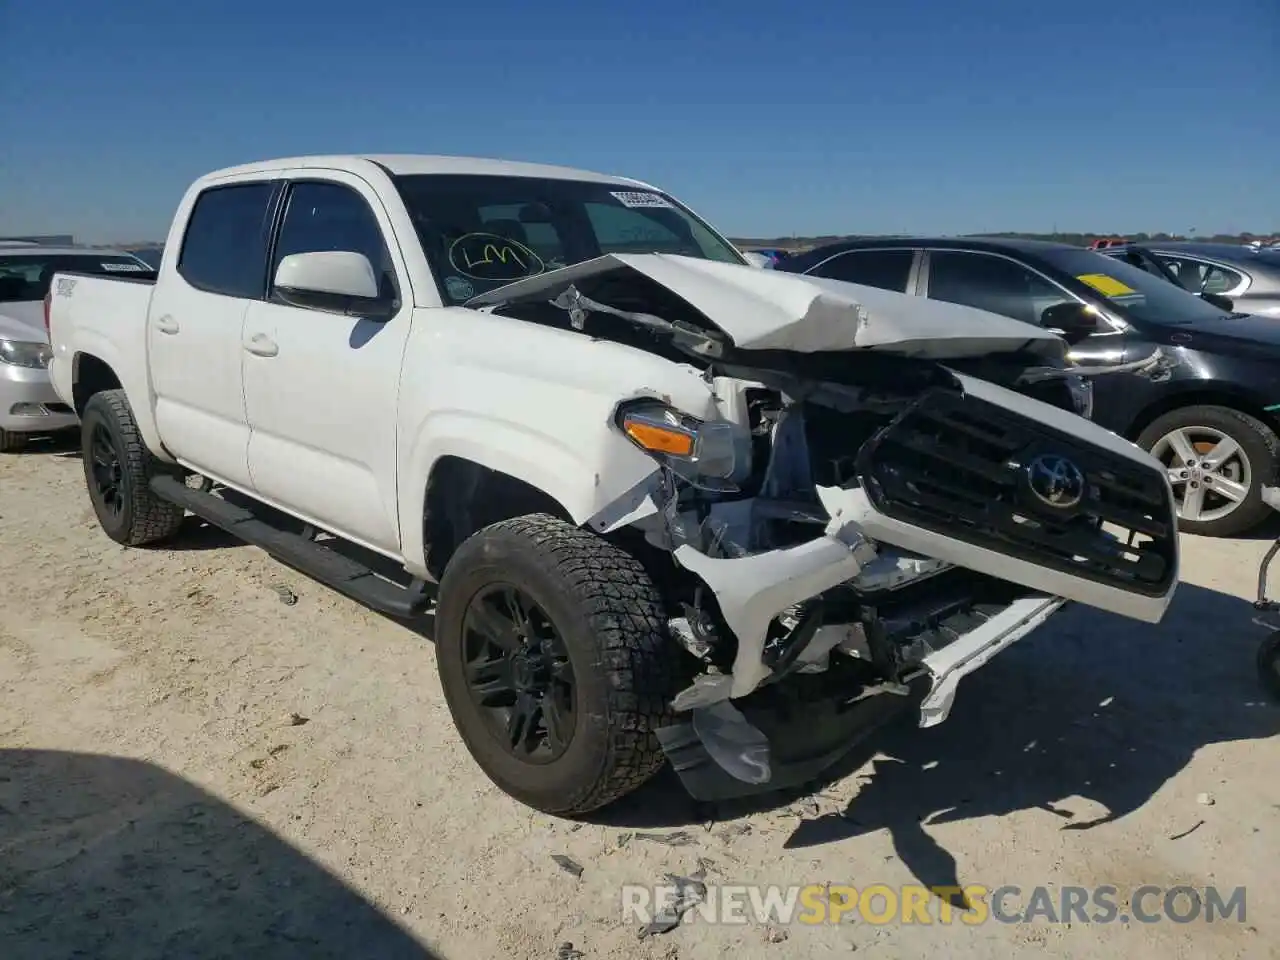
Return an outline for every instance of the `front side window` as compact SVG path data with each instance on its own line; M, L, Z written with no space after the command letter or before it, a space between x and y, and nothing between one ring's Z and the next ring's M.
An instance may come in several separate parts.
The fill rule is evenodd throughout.
M151 276L151 267L132 256L109 254L23 254L0 256L0 303L29 302L41 301L48 292L52 276L59 272L73 272L104 276Z
M608 183L533 177L440 174L398 176L395 181L447 303L457 303L511 282L612 253L666 253L739 264L744 262L736 251L712 229L666 194Z
M178 263L178 272L194 287L203 291L237 298L258 299L263 297L267 243L270 228L269 211L275 190L274 184L264 181L209 188L199 195L190 215Z
M1223 294L1238 287L1244 280L1243 274L1218 265L1190 258L1162 255L1161 259L1177 278L1180 285L1193 293L1210 293Z
M860 250L847 252L831 258L808 272L812 275L898 292L906 293L914 256L914 250Z
M291 254L337 251L360 252L368 259L385 295L394 293L394 274L380 225L368 204L355 190L337 182L296 182L290 189L271 265L272 278L282 260Z
M982 253L934 250L929 254L928 298L974 307L1039 326L1043 312L1050 307L1075 300L1063 290L1023 265L1005 258Z

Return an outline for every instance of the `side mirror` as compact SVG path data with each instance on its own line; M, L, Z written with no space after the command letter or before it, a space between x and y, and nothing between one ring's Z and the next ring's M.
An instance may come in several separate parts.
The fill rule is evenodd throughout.
M363 254L351 251L317 251L287 255L281 261L274 276L274 285L285 293L346 297L359 300L376 301L380 293L378 281L369 259Z
M1234 312L1234 303L1233 299L1224 295L1215 293L1202 293L1201 298L1205 301L1227 312Z
M1041 325L1053 332L1058 333L1069 344L1076 344L1097 332L1099 328L1098 314L1092 307L1075 302L1065 302L1046 308L1041 315Z
M752 251L745 251L743 256L751 266L762 269L767 269L772 266L772 262L768 256Z

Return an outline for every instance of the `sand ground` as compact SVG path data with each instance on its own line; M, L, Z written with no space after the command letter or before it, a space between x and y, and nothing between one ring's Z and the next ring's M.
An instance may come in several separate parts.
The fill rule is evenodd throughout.
M668 775L587 824L570 824L529 811L497 791L469 759L452 727L437 679L428 620L416 631L367 611L247 547L196 524L173 549L123 550L97 529L75 452L57 446L0 458L0 949L6 959L184 957L682 958L1010 956L1015 948L1083 959L1280 956L1280 706L1264 702L1253 671L1254 648L1263 635L1246 602L1265 540L1185 542L1183 586L1164 624L1154 628L1074 608L964 682L953 715L941 728L888 730L855 759L854 770L813 796L712 810L692 804ZM620 887L693 873L700 863L709 884L1018 885L1025 892L1004 905L1015 913L1034 887L1115 885L1123 909L1126 893L1141 885L1246 888L1246 920L1141 923L947 922L934 901L929 923L870 923L856 912L840 925L707 924L696 917L673 931L642 938L621 909ZM581 866L580 878L555 863L556 853Z

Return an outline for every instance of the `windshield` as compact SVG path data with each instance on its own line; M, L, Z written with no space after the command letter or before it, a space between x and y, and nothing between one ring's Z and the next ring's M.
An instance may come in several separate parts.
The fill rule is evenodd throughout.
M149 271L149 267L133 257L114 254L28 254L0 256L0 302L30 302L43 300L48 291L52 275L57 272L77 272L101 275L110 274L126 275Z
M1086 250L1052 249L1041 254L1046 261L1090 287L1123 317L1129 317L1139 322L1164 325L1176 325L1228 319L1231 314L1203 300L1164 278L1117 259Z
M395 179L446 302L455 304L508 283L611 253L666 253L740 264L744 262L736 250L706 224L664 193L614 184L544 178L473 175L409 175Z

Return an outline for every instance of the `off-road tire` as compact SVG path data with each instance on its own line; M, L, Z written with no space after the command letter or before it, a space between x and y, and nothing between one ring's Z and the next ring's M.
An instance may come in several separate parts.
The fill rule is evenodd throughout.
M12 453L21 451L26 445L27 438L25 434L12 432L0 429L0 453Z
M672 720L669 704L680 678L680 649L668 639L660 593L640 563L618 546L550 515L534 514L494 523L471 536L454 552L441 579L434 633L442 687L457 729L473 758L499 788L524 804L554 816L577 816L596 810L639 788L664 766L664 757L654 731ZM535 764L519 759L492 733L468 689L465 675L463 622L470 600L495 582L509 584L526 593L551 618L564 641L574 673L577 700L573 735L565 754L550 763Z
M1135 443L1144 450L1150 451L1160 439L1175 429L1198 426L1210 427L1231 437L1239 443L1248 457L1252 473L1251 486L1244 501L1234 511L1218 520L1194 521L1179 518L1179 530L1192 534L1213 537L1235 537L1255 529L1274 512L1262 499L1262 486L1276 485L1278 465L1280 461L1280 440L1270 426L1253 416L1231 408L1213 405L1198 405L1173 410L1157 418L1142 431Z
M150 478L168 469L149 452L141 436L124 391L115 389L99 392L90 398L82 415L81 452L90 499L103 531L115 542L129 546L140 546L162 542L176 534L183 522L183 508L156 497L150 487ZM105 427L121 466L120 486L124 505L118 516L106 509L93 480L92 437L98 424Z

